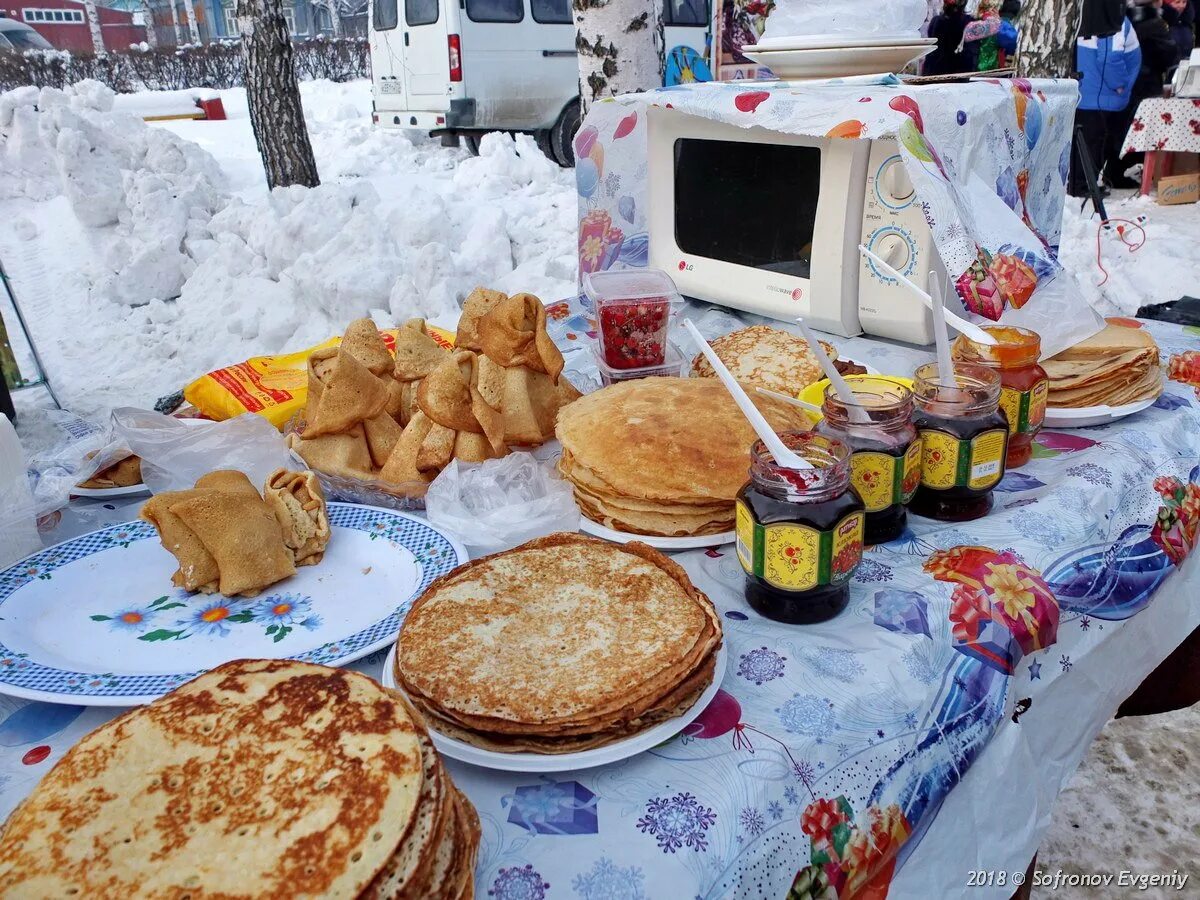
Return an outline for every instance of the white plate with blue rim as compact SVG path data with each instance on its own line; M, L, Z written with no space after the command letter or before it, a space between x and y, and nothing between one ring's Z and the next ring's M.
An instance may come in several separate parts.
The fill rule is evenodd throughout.
M147 703L226 661L243 658L286 658L338 667L392 644L407 610L433 580L468 560L467 552L456 539L414 516L373 507L329 503L332 537L321 564L305 567L251 599L185 592L170 583L178 563L161 545L153 525L140 521L114 525L70 540L33 555L0 572L0 693L28 699L89 706L123 706Z

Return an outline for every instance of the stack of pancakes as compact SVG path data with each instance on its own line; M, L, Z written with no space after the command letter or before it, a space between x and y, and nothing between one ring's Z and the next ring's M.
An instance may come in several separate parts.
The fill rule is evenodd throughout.
M560 412L557 431L563 450L558 468L573 485L578 504L588 519L625 533L664 536L696 536L726 532L734 527L734 499L748 478L749 451L757 436L723 385L715 379L686 379L663 377L634 380L606 387L579 400ZM752 393L752 398L776 431L807 431L810 423L799 409Z
M569 753L606 745L688 711L711 682L721 637L720 624L710 600L693 586L681 566L644 544L617 545L563 532L537 539L512 550L472 561L434 582L413 606L400 630L395 658L395 680L436 731L478 747L501 752Z
M1121 406L1159 397L1163 388L1163 376L1157 344L1145 329L1120 325L1109 322L1103 331L1041 363L1050 378L1048 404L1050 408L1079 408L1103 405Z
M717 356L740 383L797 396L808 386L824 378L821 368L805 339L780 329L765 325L755 325L729 333L714 340L710 345ZM703 353L695 355L691 367L691 378L716 378L716 373ZM823 340L820 345L842 374L866 370L838 360L838 350Z
M0 892L6 897L187 897L421 898L457 899L473 897L473 869L480 834L477 815L443 770L416 713L401 698L360 674L291 661L243 660L225 664L147 706L129 712L98 728L69 750L10 817L0 835Z

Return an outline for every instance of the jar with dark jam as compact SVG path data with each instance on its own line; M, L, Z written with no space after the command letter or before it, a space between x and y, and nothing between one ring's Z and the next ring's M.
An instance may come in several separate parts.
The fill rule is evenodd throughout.
M1001 380L1000 407L1008 420L1009 434L1006 467L1015 468L1028 462L1032 456L1032 444L1044 421L1048 395L1049 383L1047 373L1038 363L1041 353L1040 335L1024 328L1006 326L985 326L984 330L998 341L995 345L979 344L962 335L953 344L953 355L956 360L988 367L998 372Z
M848 604L850 581L862 558L865 508L850 483L850 449L841 441L816 433L787 433L779 435L787 447L812 464L813 469L799 470L781 466L760 440L751 449L750 479L736 499L737 555L746 574L745 597L750 606L765 617L790 624L812 624L837 616Z
M913 394L907 387L883 378L866 376L853 379L849 384L854 396L854 403L845 403L832 386L827 387L822 407L824 415L816 431L844 442L851 450L851 484L866 507L864 544L871 545L889 542L901 536L907 521L906 506L911 500L920 482L921 460L920 438L913 423Z
M922 472L920 485L909 507L914 514L943 521L970 521L986 515L992 507L994 486L1004 477L1009 422L999 408L1001 386L999 373L979 365L957 364L952 378L942 378L935 362L918 367L914 375L915 424L922 440Z

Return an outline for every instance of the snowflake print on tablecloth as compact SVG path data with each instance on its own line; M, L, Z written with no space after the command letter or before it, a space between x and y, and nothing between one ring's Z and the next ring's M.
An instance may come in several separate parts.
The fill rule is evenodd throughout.
M865 673L865 667L857 657L857 652L853 650L829 647L818 647L809 652L806 658L810 666L821 675L848 683Z
M1063 654L1060 659L1060 666L1063 672L1066 673L1071 671L1073 664L1069 656Z
M749 807L742 809L739 815L739 821L741 825L750 836L755 837L761 834L765 827L765 821L762 814L759 810Z
M917 716L915 712L910 711L904 714L904 723L907 728L915 728L917 725Z
M1065 471L1068 476L1078 477L1094 485L1112 486L1111 474L1097 463L1083 463L1070 467Z
M833 705L830 700L811 694L796 694L782 706L775 710L783 727L790 733L814 737L820 743L832 733L836 726Z
M1083 616L1079 623L1080 629L1084 631L1089 631L1091 626L1091 620L1088 616Z
M793 773L806 787L811 785L812 780L815 778L815 772L812 764L805 760L801 760L793 762Z
M704 806L690 793L682 792L670 798L653 798L647 803L645 815L637 821L637 826L642 832L654 835L661 850L665 853L673 853L685 846L697 852L706 850L708 845L707 830L716 822L716 813L710 808Z
M790 806L797 806L799 803L799 795L795 788L789 785L784 791L784 798L789 805Z
M533 869L532 864L527 864L523 867L501 868L492 886L488 891L488 896L497 898L497 900L544 900L550 884L544 881L540 873Z
M885 564L863 557L854 576L854 581L865 583L890 581L893 576L892 568Z
M615 865L609 858L602 857L593 866L589 872L577 875L572 882L573 890L585 900L644 900L645 896L643 889L644 875L639 868L633 866L626 868Z
M932 684L942 673L930 651L926 650L924 645L916 644L904 653L902 660L909 674L916 680L924 684Z
M1023 535L1036 540L1052 548L1061 545L1066 538L1062 530L1050 515L1043 513L1028 511L1022 511L1014 515L1012 519L1013 526Z
M767 811L772 820L778 821L782 819L784 813L782 805L777 801L772 801L768 804Z
M760 647L741 655L737 674L759 686L780 677L784 674L786 658L765 647Z

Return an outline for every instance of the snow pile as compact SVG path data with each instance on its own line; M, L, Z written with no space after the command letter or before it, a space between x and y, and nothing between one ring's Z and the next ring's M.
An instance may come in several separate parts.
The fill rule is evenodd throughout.
M141 119L113 110L114 93L96 81L85 81L64 90L21 88L0 95L0 168L6 175L0 182L0 199L20 197L42 201L63 195L80 223L96 231L95 238L102 252L92 275L96 294L130 306L176 295L194 266L186 242L225 201L220 169L212 157L192 143L161 129L148 127Z

